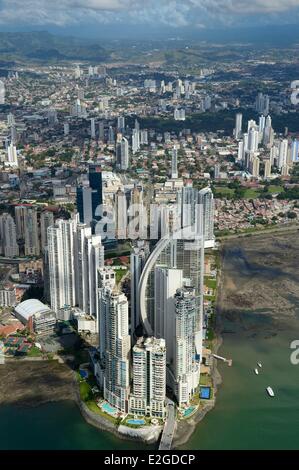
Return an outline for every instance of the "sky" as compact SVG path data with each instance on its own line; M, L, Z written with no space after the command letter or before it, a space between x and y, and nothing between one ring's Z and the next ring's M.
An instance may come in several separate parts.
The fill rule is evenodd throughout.
M143 27L159 29L168 28L178 32L183 29L201 30L209 28L228 28L264 25L299 24L299 0L0 0L0 30L31 30L38 29L68 31L93 31L97 28L108 27L116 33L123 28Z

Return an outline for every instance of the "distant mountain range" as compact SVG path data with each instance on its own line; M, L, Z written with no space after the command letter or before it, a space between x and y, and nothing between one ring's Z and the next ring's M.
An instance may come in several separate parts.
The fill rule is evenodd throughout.
M0 59L4 61L11 60L20 60L24 61L24 59L44 61L81 60L85 60L99 62L106 60L109 56L105 49L94 41L81 38L68 37L55 35L47 32L19 32L15 33L5 32L0 32Z
M240 46L245 45L258 50L270 47L281 48L299 45L299 27L295 25L266 26L262 27L195 30L183 28L171 29L151 28L147 31L140 31L141 26L128 31L120 27L116 37L112 38L112 32L106 24L96 31L90 30L90 38L82 36L88 32L82 28L81 36L64 35L62 30L58 32L36 31L0 32L0 76L7 73L2 70L10 67L17 62L32 62L36 61L50 63L65 61L87 61L91 63L97 63L113 61L120 62L148 63L150 61L164 61L168 64L176 63L193 64L221 60L236 60L241 57L242 53ZM226 58L221 48L217 49L218 45L227 47ZM209 50L203 50L213 47L213 53ZM122 35L124 39L116 39ZM152 34L148 37L151 30Z

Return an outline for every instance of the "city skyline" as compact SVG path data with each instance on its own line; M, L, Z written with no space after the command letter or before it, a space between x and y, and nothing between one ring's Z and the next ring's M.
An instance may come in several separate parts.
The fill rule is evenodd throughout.
M299 202L299 109L293 94L299 69L297 32L283 35L284 21L291 12L296 22L297 2L213 1L210 11L205 0L161 3L130 0L98 1L67 0L41 4L35 17L42 27L61 34L44 32L0 33L0 418L6 404L34 403L38 406L30 411L33 425L26 425L23 414L16 426L11 412L3 434L4 447L18 447L18 432L25 447L43 438L49 447L96 448L145 448L149 444L158 450L226 448L296 448L296 375L288 348L298 324L297 311L299 295L297 269ZM30 10L37 4L25 2L22 29L31 31ZM0 2L3 14L8 28L14 25L9 2ZM76 418L64 400L75 399L83 415ZM54 410L50 421L56 429L53 433L44 416L47 404ZM67 30L81 29L81 37L67 36ZM133 39L120 39L130 26ZM85 431L85 421L100 428ZM256 433L256 429L263 429L262 441ZM110 36L100 40L109 26ZM280 17L280 30L273 24ZM87 26L90 39L83 38ZM92 431L100 437L92 442Z

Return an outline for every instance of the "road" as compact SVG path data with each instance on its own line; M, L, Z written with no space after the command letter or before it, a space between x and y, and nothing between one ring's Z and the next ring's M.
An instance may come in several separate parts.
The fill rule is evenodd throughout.
M159 447L159 450L170 450L171 448L172 443L175 429L176 425L175 412L175 408L174 403L170 400L168 400L167 409L167 418L164 427Z

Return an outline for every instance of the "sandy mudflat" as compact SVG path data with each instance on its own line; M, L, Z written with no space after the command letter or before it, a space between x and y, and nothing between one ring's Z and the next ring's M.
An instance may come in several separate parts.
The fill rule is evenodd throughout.
M75 400L75 380L73 371L67 366L54 361L39 361L33 362L25 361L13 362L7 361L4 365L0 365L0 404L14 404L36 406L50 401L67 400Z
M218 299L218 303L221 313L225 315L232 315L236 321L241 319L240 315L246 310L255 311L260 314L270 315L273 321L279 323L288 322L297 315L299 306L299 232L294 232L279 234L267 234L228 241L223 246L223 275L221 281L221 287ZM230 256L231 252L239 254L238 270L230 265Z

